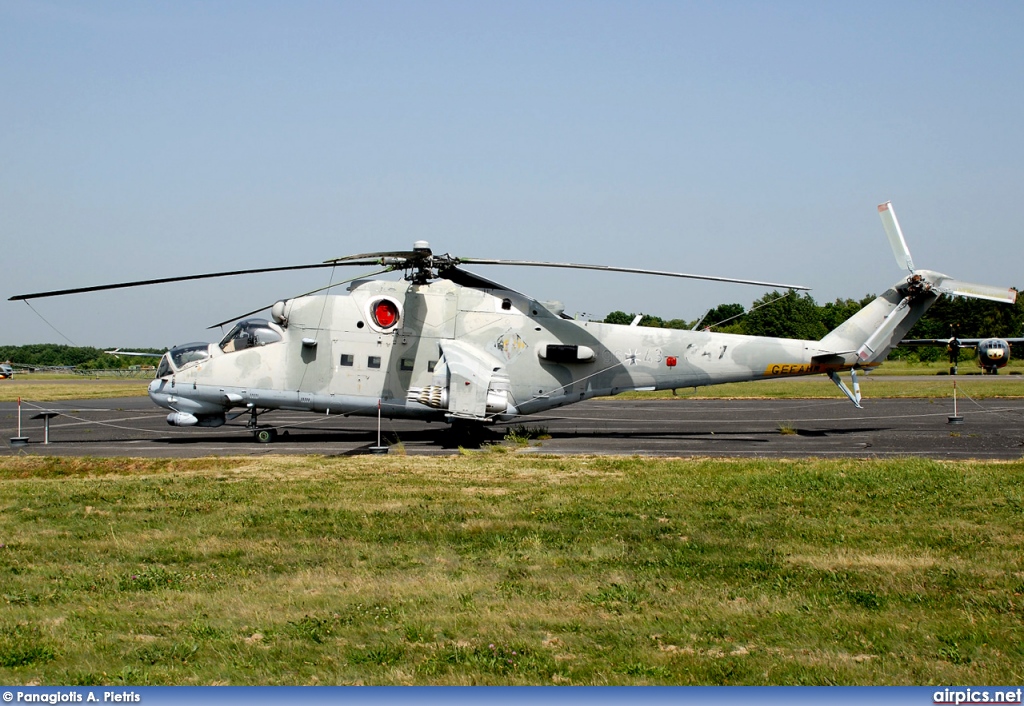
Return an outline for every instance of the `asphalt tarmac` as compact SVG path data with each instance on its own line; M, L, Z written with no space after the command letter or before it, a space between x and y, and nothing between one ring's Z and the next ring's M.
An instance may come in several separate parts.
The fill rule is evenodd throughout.
M517 425L532 431L544 430L551 437L520 448L519 453L630 455L669 457L873 457L917 456L941 459L1020 459L1024 454L1024 400L960 400L957 410L964 422L951 425L952 401L937 399L868 399L859 410L846 400L709 400L697 399L621 400L613 398L593 400L490 429L482 443L498 443ZM274 443L257 444L243 416L218 429L168 427L165 413L143 396L22 406L22 434L30 440L23 447L11 444L17 433L17 404L0 402L1 455L29 454L62 456L195 457L210 455L299 454L345 455L366 454L377 444L377 419L284 412L267 413L260 422L277 426L279 434ZM382 442L408 455L446 455L477 444L477 440L452 437L446 425L383 419L381 424ZM44 420L30 418L43 410L59 413L50 420L49 443L44 443Z

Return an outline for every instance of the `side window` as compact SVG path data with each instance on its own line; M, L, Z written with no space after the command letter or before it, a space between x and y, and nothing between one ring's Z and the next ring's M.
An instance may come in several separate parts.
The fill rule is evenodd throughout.
M427 370L427 371L432 373L434 372L437 361L428 361Z
M354 365L354 356L351 354L342 354L340 357L340 365L350 367Z
M381 366L381 358L378 356L369 356L367 364L369 368L374 369L379 369Z
M400 371L412 371L414 367L414 361L411 359L402 358L400 364Z

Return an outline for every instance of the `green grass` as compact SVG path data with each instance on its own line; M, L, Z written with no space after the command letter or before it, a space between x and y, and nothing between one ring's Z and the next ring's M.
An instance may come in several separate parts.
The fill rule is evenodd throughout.
M646 458L562 458L515 454L467 453L457 457L280 457L167 460L13 457L0 460L0 680L7 684L883 684L1021 683L1024 673L1024 462L943 462L927 460L661 460Z
M40 402L138 396L147 395L148 379L92 379L74 375L41 374L17 375L14 379L0 381L0 402L13 402L19 397L35 402ZM902 361L889 361L866 376L860 376L863 393L872 398L898 397L932 398L949 396L953 378L948 376L948 362L912 363ZM681 388L675 391L623 393L619 398L829 398L841 394L822 374L807 377L728 384L697 388ZM976 365L967 361L960 365L960 374L955 379L974 399L1024 397L1024 361L1012 360L999 376L981 376ZM887 379L894 376L913 376L920 379L898 381ZM849 384L848 373L843 379Z
M64 380L39 378L22 375L16 375L14 379L0 380L0 402L14 402L20 397L27 401L40 402L113 398L118 397L138 397L147 395L150 380L144 379L113 380L107 379L92 379L79 377Z
M994 376L959 375L955 377L936 375L922 375L909 379L893 379L898 373L886 376L876 371L867 376L858 376L863 397L870 399L893 398L945 398L951 396L954 380L961 395L966 394L975 399L1010 398L1024 397L1024 376L1006 374ZM842 397L842 393L823 375L796 378L733 383L697 388L683 388L653 392L629 392L619 395L617 399L733 399L756 398L789 399L813 399ZM843 376L844 383L850 387L849 374Z
M949 396L954 378L960 388L975 399L1024 397L1024 361L1013 360L998 376L981 376L975 364L966 362L960 365L960 376L948 377L948 363L910 363L903 361L889 361L867 375L860 376L863 395L870 398L936 398ZM81 376L63 376L34 374L17 376L13 379L0 381L0 402L13 402L19 397L35 402L39 402L137 396L146 396L149 379L114 380L106 379L88 379ZM635 399L654 398L831 398L841 394L822 374L806 377L727 384L697 388L683 388L673 391L623 393L619 398ZM895 376L915 376L913 380L891 380ZM849 386L849 374L842 377Z

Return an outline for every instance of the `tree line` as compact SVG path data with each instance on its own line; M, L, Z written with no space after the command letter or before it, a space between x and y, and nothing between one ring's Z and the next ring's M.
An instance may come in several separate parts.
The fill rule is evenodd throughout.
M703 317L690 321L676 318L666 319L653 315L643 314L639 326L680 329L707 328L719 332L809 340L818 340L876 298L872 293L859 299L839 299L819 306L809 293L785 292L774 291L754 301L748 310L738 303L721 304L707 312ZM966 338L1003 337L1018 337L1024 335L1024 297L1020 297L1014 305L975 299L941 297L908 333L907 338L948 338L953 335ZM941 349L922 348L917 350L895 349L890 357L931 359L942 354ZM604 319L605 323L630 324L636 315L614 310Z
M0 346L0 361L7 361L21 366L45 368L52 367L72 367L89 370L126 369L142 365L155 365L157 359L110 355L102 349L43 343L18 346ZM139 348L131 348L133 352L162 353L166 349Z

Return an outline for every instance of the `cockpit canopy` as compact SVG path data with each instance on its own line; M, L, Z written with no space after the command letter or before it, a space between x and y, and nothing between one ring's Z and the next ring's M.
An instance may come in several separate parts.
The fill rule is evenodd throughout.
M210 358L209 344L204 342L196 342L176 346L169 351L161 358L156 377L162 377L176 371L189 364Z
M265 345L281 341L282 336L277 326L264 319L258 319L254 318L241 321L234 326L219 342L219 347L226 353L243 350L247 348Z
M246 319L236 324L217 344L223 353L229 353L266 345L284 340L280 327L264 319ZM162 377L174 373L191 364L211 358L211 344L203 342L195 342L174 347L163 356L157 371L157 377Z

